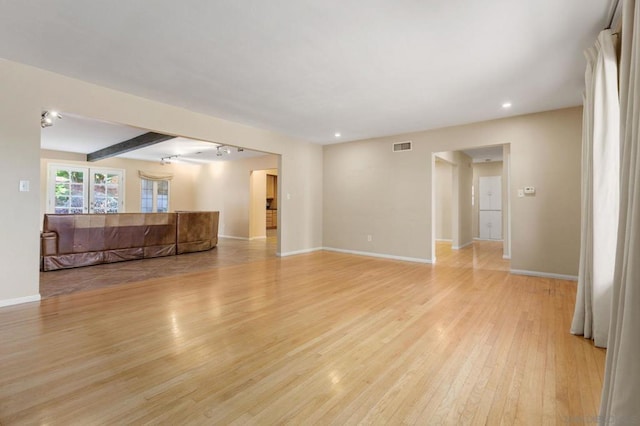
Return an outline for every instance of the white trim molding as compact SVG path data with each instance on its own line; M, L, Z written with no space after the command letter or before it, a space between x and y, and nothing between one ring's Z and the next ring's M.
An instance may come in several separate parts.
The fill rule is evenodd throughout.
M539 277L545 278L560 279L562 280L577 281L579 276L561 274L541 272L537 271L520 270L516 269L511 269L510 272L512 274Z
M448 242L450 243L454 240L450 239L440 239L436 238L436 242Z
M503 255L503 259L508 260L512 259L511 258L511 256L507 255Z
M430 264L435 263L430 259L428 259L409 257L392 255L369 252L351 250L341 249L329 247L322 248L327 251L358 255L372 257L384 258L387 259L404 261L417 263Z
M267 239L267 236L257 236L255 237L251 237L247 239L251 241L256 240L263 240Z
M231 239L244 240L248 241L250 239L246 237L231 236L225 235L218 235L219 238L226 238Z
M471 241L466 243L459 246L452 246L453 251L454 250L458 250L464 248L473 244L473 241Z
M321 247L315 247L317 248L312 248L299 250L295 251L280 253L281 252L276 253L276 256L280 257L284 257L302 254L310 253L318 251L322 251L324 249Z
M39 302L41 299L40 293L36 295L28 296L10 299L8 299L0 300L0 307L4 307L9 306L26 303L35 302Z

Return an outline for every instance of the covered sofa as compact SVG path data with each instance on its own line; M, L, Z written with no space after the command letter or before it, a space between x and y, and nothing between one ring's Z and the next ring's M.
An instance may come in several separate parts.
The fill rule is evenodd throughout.
M45 214L41 239L41 271L47 271L123 261L166 256L212 249L217 243L219 212L215 211L203 212L191 212L181 211L173 213L127 213L105 214L79 214L73 215Z

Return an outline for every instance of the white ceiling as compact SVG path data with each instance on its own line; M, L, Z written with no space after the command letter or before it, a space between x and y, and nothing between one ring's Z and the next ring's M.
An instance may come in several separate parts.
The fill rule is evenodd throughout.
M471 157L474 163L480 162L484 162L503 161L503 145L498 145L496 146L490 146L478 148L473 149L463 150L464 153Z
M55 119L53 126L41 129L41 148L53 150L87 154L127 140L148 132L147 130L130 127L87 118L62 112L62 119Z
M529 0L441 1L431 0L269 0L156 0L152 1L0 0L0 56L91 82L201 112L322 143L335 143L334 132L342 133L342 141L414 131L579 105L583 88L584 62L582 51L594 43L597 33L606 26L610 0ZM505 100L514 103L510 111L500 108Z
M217 151L218 144L202 141L181 138L176 138L123 154L118 157L151 161L159 161L165 157L175 157L168 160L174 163L199 164L208 163L214 161L233 161L245 158L263 156L268 154L260 152L247 150L238 151L236 147L221 146L221 151L222 155L218 156Z
M41 129L41 148L51 150L87 154L133 138L148 132L147 130L101 121L62 112L62 119L56 119L53 126ZM116 157L160 162L163 157L174 157L169 160L174 163L201 164L216 161L231 161L246 158L266 155L265 153L247 150L239 151L234 147L229 147L229 152L224 151L222 156L217 155L218 144L179 137L118 155Z

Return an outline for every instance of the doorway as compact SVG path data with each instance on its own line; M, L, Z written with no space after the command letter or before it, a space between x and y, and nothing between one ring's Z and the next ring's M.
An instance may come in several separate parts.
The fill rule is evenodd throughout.
M278 168L258 170L250 171L250 221L249 225L250 231L249 240L267 239L271 242L277 242L279 224L278 203L279 205L278 188Z
M85 213L98 214L123 212L124 203L124 190L123 183L124 170L118 169L91 168L65 164L59 164L49 163L48 168L47 191L47 212L58 214L81 214Z
M433 204L432 215L433 219L432 230L433 240L432 251L434 259L440 259L443 255L449 256L451 252L469 247L475 250L474 241L487 240L493 243L492 252L502 252L502 258L510 260L510 225L509 172L510 146L506 144L457 151L439 152L433 154L433 183L432 188ZM482 178L482 188L480 188L480 178ZM499 244L498 251L494 248Z
M435 212L435 238L437 242L451 245L453 236L453 220L452 216L453 202L452 203L454 165L436 156L435 163L435 197L436 201Z

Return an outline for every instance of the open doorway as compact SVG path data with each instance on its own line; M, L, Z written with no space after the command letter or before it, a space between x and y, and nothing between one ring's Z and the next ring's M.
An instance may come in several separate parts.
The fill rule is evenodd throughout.
M511 236L510 227L510 144L506 144L465 150L464 152L472 158L473 178L473 216L472 229L474 241L487 241L500 242L502 246L502 254L504 259L510 259Z
M453 202L452 197L453 189L454 165L440 157L436 157L435 162L435 185L434 183L436 204L435 209L435 236L436 242L441 243L437 246L451 246L453 235Z
M510 148L508 144L464 150L433 153L433 237L433 253L438 262L450 258L455 253L464 249L469 251L469 261L473 260L476 251L491 252L496 261L510 258L510 227L509 170Z
M262 170L252 170L250 181L250 234L249 239L253 240L266 239L269 244L277 244L279 223L278 210L279 199L278 194L278 177L279 173L277 168L273 168Z
M122 263L104 264L40 274L40 294L44 297L135 281L152 275L156 277L192 271L198 268L216 267L237 264L244 261L274 257L279 250L277 233L280 229L274 229L272 241L268 246L262 241L250 242L250 202L249 189L250 171L260 169L277 171L280 166L280 156L217 143L165 135L125 125L106 122L69 113L62 112L63 120L56 121L55 125L43 127L41 133L41 170L40 193L41 219L46 214L141 213L173 213L179 211L219 211L217 248L199 254L135 260L124 267ZM266 183L260 204L263 220L265 216ZM199 258L196 267L193 263L193 258Z
M472 244L471 225L471 202L472 178L471 159L461 151L434 152L433 159L433 215L435 219L433 223L433 250L436 260L444 255L450 254L451 250L460 250Z

